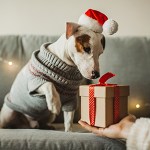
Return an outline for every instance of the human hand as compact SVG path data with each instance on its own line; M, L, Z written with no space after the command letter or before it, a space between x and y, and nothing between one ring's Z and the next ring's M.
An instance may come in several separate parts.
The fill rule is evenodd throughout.
M110 126L106 128L100 128L92 126L91 126L85 122L80 120L79 121L78 123L84 128L93 133L99 136L103 136L111 138L122 138L126 139L130 131L131 126L133 125L136 120L136 117L132 115L129 115L124 118L118 123Z

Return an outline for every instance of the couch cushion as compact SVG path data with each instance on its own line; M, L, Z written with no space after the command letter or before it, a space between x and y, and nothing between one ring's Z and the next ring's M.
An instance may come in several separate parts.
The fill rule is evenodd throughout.
M0 129L0 139L1 143L0 145L0 149L7 150L14 150L18 149L25 150L76 150L102 150L106 149L113 150L124 150L126 149L125 142L120 140L111 139L102 137L98 137L95 135L91 133L85 133L84 130L80 129L81 128L79 125L75 125L76 129L72 132L68 133L61 131L40 130L34 129L12 129L14 130L8 129ZM59 125L58 129L61 130L62 126ZM76 132L76 131L80 131L81 132Z

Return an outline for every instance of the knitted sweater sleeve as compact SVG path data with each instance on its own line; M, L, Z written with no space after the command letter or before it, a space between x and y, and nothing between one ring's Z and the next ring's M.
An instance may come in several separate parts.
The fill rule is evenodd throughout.
M131 128L130 132L127 138L127 149L130 150L150 150L150 119L146 118L140 118L139 120L138 118Z

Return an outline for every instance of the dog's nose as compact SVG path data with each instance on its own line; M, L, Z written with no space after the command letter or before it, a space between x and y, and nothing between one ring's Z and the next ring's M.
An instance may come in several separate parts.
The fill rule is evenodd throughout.
M96 78L100 77L100 73L97 71L92 71L91 79L92 77L92 79L96 79Z

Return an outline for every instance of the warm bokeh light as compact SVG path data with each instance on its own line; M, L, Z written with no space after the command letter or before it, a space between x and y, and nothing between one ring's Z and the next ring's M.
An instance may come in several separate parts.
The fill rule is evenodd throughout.
M136 107L137 109L141 107L140 106L139 104L136 104Z
M9 62L7 63L11 66L13 63L12 62Z
M16 60L11 61L11 60L8 61L4 59L1 57L0 58L0 63L3 63L4 64L6 68L10 70L11 68L11 70L15 70L18 66L16 62L14 61ZM15 62L15 63L14 64L14 62Z

